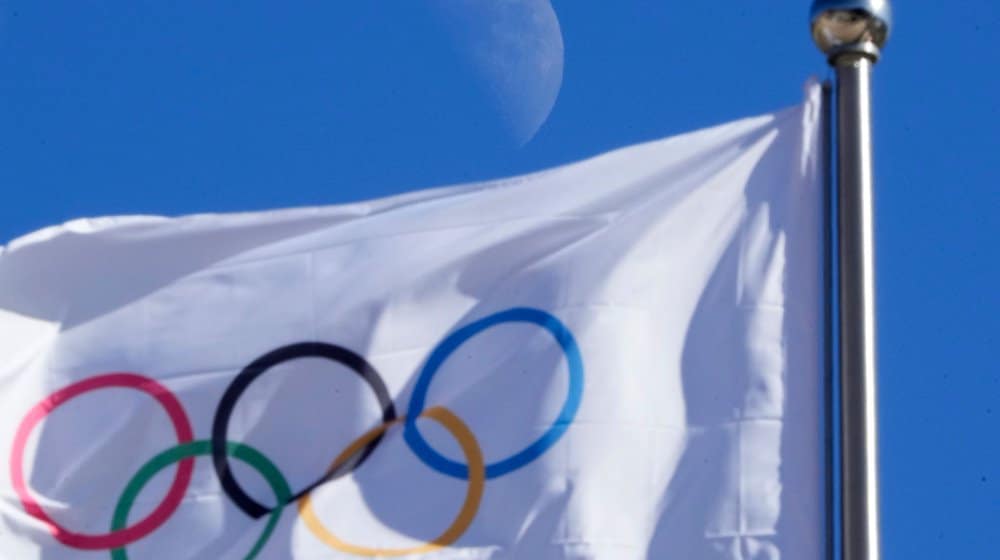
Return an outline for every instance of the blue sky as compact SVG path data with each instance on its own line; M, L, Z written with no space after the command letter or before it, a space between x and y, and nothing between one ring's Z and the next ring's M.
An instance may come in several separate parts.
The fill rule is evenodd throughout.
M176 214L338 203L431 186L511 175L572 161L614 148L797 104L806 77L829 74L807 31L807 0L756 2L603 1L561 0L526 0L528 13L496 13L474 1L237 2L3 1L0 13L0 243L41 227L76 217L115 214ZM881 446L884 542L887 558L988 558L1000 548L1000 448L996 430L1000 416L1000 319L1000 229L999 50L1000 6L987 0L955 2L897 1L895 32L875 75Z

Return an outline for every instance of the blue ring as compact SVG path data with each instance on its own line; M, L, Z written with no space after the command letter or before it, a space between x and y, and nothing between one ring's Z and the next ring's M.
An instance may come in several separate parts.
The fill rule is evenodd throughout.
M426 465L443 474L462 479L468 479L468 466L445 457L432 448L417 429L416 420L424 410L426 398L431 380L442 364L459 346L479 333L499 324L511 322L528 322L542 327L552 334L561 347L567 360L569 375L569 386L567 398L559 415L550 428L529 446L505 459L487 465L485 470L487 479L497 478L520 468L536 459L554 445L568 428L576 414L582 398L584 373L582 357L577 344L569 329L556 318L545 311L529 308L514 308L491 315L458 329L442 341L431 354L418 377L409 405L405 423L404 438L410 448Z

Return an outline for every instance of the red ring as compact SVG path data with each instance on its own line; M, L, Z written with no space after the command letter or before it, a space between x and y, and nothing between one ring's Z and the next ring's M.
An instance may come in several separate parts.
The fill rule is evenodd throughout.
M72 532L60 526L46 514L29 492L24 480L23 465L24 450L28 439L35 426L53 410L70 399L93 390L110 387L132 388L147 393L157 400L166 411L174 427L180 444L193 441L193 431L184 409L175 395L155 380L133 373L110 373L85 379L56 391L33 407L23 419L17 431L13 442L10 460L11 480L25 511L48 526L49 530L56 539L70 547L87 550L102 550L123 547L144 537L163 524L181 503L192 476L194 459L190 457L179 462L176 474L169 490L162 503L144 519L130 527L104 534L94 535Z

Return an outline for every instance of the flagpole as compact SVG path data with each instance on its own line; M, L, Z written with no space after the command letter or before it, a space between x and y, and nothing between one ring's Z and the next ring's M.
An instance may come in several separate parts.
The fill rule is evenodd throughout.
M841 518L843 560L880 560L876 370L876 340L873 218L873 182L870 83L871 72L888 37L891 24L891 8L888 0L814 0L811 12L813 38L836 72L837 122L837 192L839 225L837 233L839 281Z

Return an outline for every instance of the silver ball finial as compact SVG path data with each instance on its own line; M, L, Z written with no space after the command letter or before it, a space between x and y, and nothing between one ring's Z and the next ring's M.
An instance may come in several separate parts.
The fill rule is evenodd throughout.
M851 52L861 54L877 60L881 49L888 39L892 20L892 13L889 0L814 0L811 10L812 33L817 46L832 60L842 53Z

